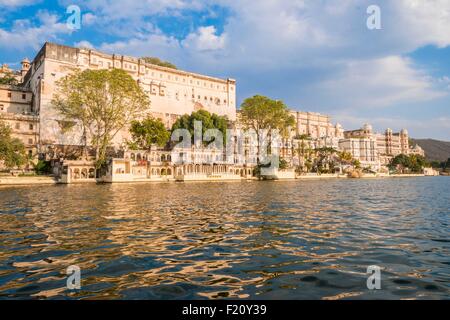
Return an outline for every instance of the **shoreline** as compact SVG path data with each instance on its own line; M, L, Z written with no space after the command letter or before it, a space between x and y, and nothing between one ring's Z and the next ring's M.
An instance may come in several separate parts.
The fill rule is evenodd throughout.
M339 179L349 179L353 180L364 179L373 179L396 178L406 178L429 177L423 174L409 174L379 175L369 175L361 177L353 178L343 175L329 175L325 174L323 175L312 175L298 176L294 179L275 179L271 181L284 181L307 180L316 180ZM0 177L0 186L16 186L39 185L50 185L65 184L57 180L51 176L39 176L17 177ZM181 183L204 182L240 182L244 181L248 182L257 181L266 181L264 180L259 180L255 178L249 179L243 179L238 180L216 179L207 180L203 179L188 181L175 181L174 179L162 180L149 180L142 179L134 181L128 181L108 183L102 182L90 181L71 183L76 185L89 184L105 184L128 183L141 183L139 184L148 183Z
M9 177L0 177L0 186L17 185L42 185L57 184L58 182L54 177L50 176L34 176L18 177L10 176L12 177L7 176Z

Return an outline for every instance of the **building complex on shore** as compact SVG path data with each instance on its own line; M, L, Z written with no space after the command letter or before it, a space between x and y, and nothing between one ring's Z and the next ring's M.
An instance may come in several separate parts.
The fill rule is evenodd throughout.
M242 153L236 151L226 154L219 150L201 147L172 150L158 148L142 151L122 150L109 160L108 167L103 170L96 170L92 162L87 160L67 161L64 155L72 149L81 148L81 133L64 133L59 116L52 107L52 100L57 88L57 81L76 70L118 68L127 71L139 84L151 100L150 113L161 120L168 129L180 116L201 110L227 117L233 130L240 130L239 113L236 107L236 81L230 78L222 79L146 63L143 59L113 54L106 54L95 50L71 47L50 43L46 43L31 62L27 59L22 60L22 70L13 72L5 65L0 69L0 73L12 72L18 81L18 85L0 85L0 119L10 125L14 136L22 140L30 157L54 161L55 172L62 182L91 181L120 182L126 181L207 180L236 180L252 178L257 161L249 150L251 146L245 141ZM284 139L281 148L281 155L293 168L302 161L295 151L305 142L310 149L329 148L350 153L363 167L375 172L381 172L392 158L400 154L425 154L419 146L410 146L407 130L403 129L397 133L389 129L382 133L375 133L370 125L364 125L361 129L347 131L339 124L333 124L329 116L312 112L292 111L295 122L288 139ZM114 147L119 150L129 136L128 129L115 136Z

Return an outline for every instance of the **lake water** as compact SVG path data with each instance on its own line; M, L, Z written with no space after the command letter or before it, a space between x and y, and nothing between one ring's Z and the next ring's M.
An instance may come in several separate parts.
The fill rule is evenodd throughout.
M65 299L216 299L229 298L272 299L450 299L450 178L445 177L421 178L272 182L182 183L0 187L0 299L42 298ZM66 289L66 267L77 264L81 269L81 289L73 291ZM381 290L367 289L367 267L372 265L381 267Z

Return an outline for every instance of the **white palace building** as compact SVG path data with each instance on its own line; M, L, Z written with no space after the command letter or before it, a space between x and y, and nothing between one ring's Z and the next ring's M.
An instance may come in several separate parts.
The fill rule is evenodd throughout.
M75 70L120 68L128 72L140 85L150 98L149 112L155 117L161 119L168 129L182 115L203 109L216 114L227 117L234 128L239 128L239 114L236 107L236 81L230 78L222 79L147 63L142 59L121 55L103 53L95 50L70 47L46 42L33 60L23 59L21 71L12 71L5 65L1 66L0 73L13 73L20 85L0 85L0 120L10 124L13 134L24 142L30 156L58 159L65 151L81 146L81 134L74 132L67 133L63 132L59 116L52 107L51 102L56 90L56 82ZM250 145L244 145L244 155L229 155L215 154L215 150L194 148L177 152L190 159L184 164L175 164L171 158L172 152L165 150L157 150L136 152L124 150L123 158L111 159L108 171L103 173L103 181L189 180L244 179L252 177L256 159L250 155ZM359 130L345 131L340 124L333 125L329 116L311 112L291 111L297 123L292 129L290 138L283 142L280 155L295 164L295 148L299 141L298 136L309 136L308 142L312 148L329 147L349 152L365 166L377 170L398 154L424 154L418 145L411 149L406 129L394 134L390 129L381 134L374 133L370 125L366 125ZM99 178L89 161L66 161L60 166L59 174L64 182L93 181ZM116 147L123 146L124 140L130 138L127 128L117 135L114 142Z

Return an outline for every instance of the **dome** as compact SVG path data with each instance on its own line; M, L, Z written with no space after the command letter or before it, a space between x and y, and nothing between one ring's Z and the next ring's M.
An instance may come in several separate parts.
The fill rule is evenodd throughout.
M388 134L392 134L393 132L391 128L387 128L389 129L386 129L386 133Z
M407 134L408 136L408 131L406 129L402 129L401 132L401 134L406 136Z
M363 129L363 130L367 131L372 132L373 129L371 125L369 124L364 124Z
M20 62L25 63L30 63L30 60L27 58L25 58Z

